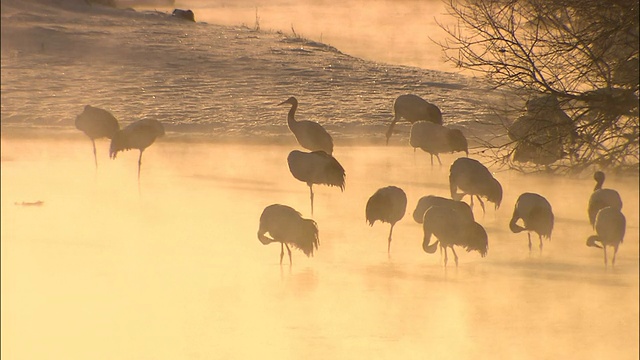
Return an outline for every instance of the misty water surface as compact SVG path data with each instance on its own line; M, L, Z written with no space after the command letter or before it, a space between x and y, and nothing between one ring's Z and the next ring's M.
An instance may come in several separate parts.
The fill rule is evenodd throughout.
M290 176L285 160L295 143L274 146L216 145L158 141L144 153L140 194L136 182L137 151L122 153L116 161L107 159L107 141L98 141L99 169L95 171L89 141L80 135L70 141L2 138L2 356L8 359L59 358L69 359L284 358L469 358L536 359L540 358L633 359L638 357L638 181L610 177L606 184L622 193L628 226L615 269L605 270L601 252L584 245L591 232L585 206L594 183L589 179L551 178L499 172L495 175L506 189L502 207L483 216L478 207L474 213L489 234L489 252L486 258L459 249L460 266L444 268L439 254L428 255L421 250L422 230L409 216L419 197L429 194L447 196L448 167L456 156L443 155L443 166L430 167L427 155L407 147L336 147L335 154L347 171L346 190L316 186L315 217L320 229L320 247L312 259L294 249L292 266L279 264L279 245L262 246L256 235L260 213L270 203L288 204L310 218L308 187ZM511 234L507 226L516 197L523 191L541 192L553 204L557 226L542 252L528 252L526 234ZM409 200L407 215L396 225L390 256L386 252L387 224L367 225L363 216L366 200L377 188L393 184L404 189ZM18 206L23 202L43 201L42 206Z

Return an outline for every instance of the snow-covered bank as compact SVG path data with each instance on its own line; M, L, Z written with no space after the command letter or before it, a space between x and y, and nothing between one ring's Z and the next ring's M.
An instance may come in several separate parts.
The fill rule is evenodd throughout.
M47 127L71 129L76 116L87 103L108 109L124 124L143 118L154 118L166 124L169 136L210 138L275 139L287 135L286 108L275 105L293 94L300 100L299 118L315 120L325 125L338 141L383 141L385 129L392 115L392 101L400 94L415 93L440 106L446 122L458 124L470 133L481 132L476 122L490 120L490 115L479 106L487 101L487 91L472 79L455 74L365 61L345 54L330 46L277 32L257 32L245 27L233 27L202 23L191 23L173 18L167 13L129 10L87 5L81 1L2 1L2 131L10 132L17 127ZM398 125L399 135L391 139L398 143L406 141L409 124Z

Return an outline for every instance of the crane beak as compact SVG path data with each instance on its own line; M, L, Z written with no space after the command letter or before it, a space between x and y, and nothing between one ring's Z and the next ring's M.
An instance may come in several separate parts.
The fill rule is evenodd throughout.
M277 105L278 106L285 104L289 103L288 102L288 100L286 100L282 102Z

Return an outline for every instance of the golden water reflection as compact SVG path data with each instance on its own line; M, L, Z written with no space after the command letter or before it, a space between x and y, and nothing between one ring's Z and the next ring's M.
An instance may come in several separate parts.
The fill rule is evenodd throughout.
M584 245L590 232L585 205L593 185L591 179L553 178L496 172L505 190L502 207L483 216L478 208L474 213L489 234L489 256L458 251L461 266L443 269L439 254L429 255L421 251L422 229L408 215L395 226L390 258L386 252L387 223L368 227L363 214L367 198L381 186L400 185L408 195L410 214L418 199L426 194L447 195L447 171L455 156L442 156L444 165L431 167L427 156L406 147L337 147L335 154L347 171L347 186L343 194L337 188L316 187L315 217L320 229L320 249L311 259L294 249L292 266L279 264L279 245L263 246L255 237L262 208L275 202L292 206L310 218L308 188L290 176L285 159L292 146L250 146L157 142L145 152L139 194L136 181L136 152L123 153L116 161L106 157L107 142L98 142L99 169L95 172L90 143L79 136L77 141L2 139L2 357L9 359L64 359L391 358L398 359L449 358L535 359L539 358L638 359L638 180L609 177L606 184L622 193L628 226L615 269L604 270L602 253ZM528 252L526 235L510 233L507 226L515 199L524 190L544 193L553 206L557 221L551 242L545 242L544 252ZM43 206L18 206L21 202L43 201Z

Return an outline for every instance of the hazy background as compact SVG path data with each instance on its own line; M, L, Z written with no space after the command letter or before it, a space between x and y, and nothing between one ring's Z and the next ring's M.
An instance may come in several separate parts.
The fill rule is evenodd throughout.
M440 48L433 42L445 40L444 32L436 22L447 25L455 24L454 20L446 15L445 3L440 0L301 0L297 1L281 0L272 1L264 0L245 1L175 0L175 7L194 10L196 20L225 25L245 25L254 29L257 22L262 30L281 31L291 34L293 28L297 34L306 38L331 45L348 54L364 59L387 63L420 67L427 69L446 71L455 71L455 66L450 63L445 63ZM161 6L156 6L157 9L166 9ZM135 2L122 1L127 4Z

